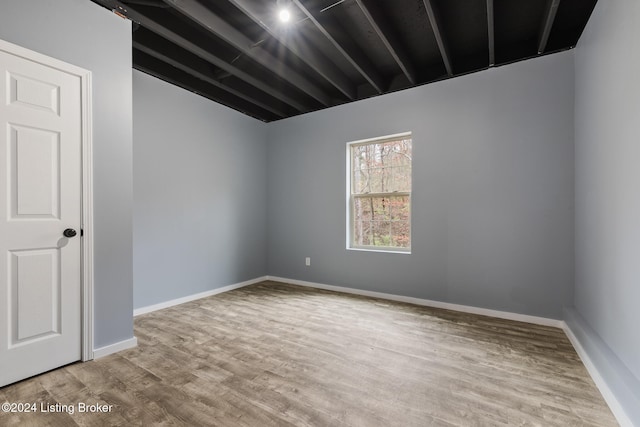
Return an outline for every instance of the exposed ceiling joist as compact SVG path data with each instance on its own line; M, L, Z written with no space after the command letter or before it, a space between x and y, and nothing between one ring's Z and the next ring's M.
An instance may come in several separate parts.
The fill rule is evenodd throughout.
M195 0L163 0L169 5L200 25L211 33L222 39L251 58L258 63L279 76L326 107L331 105L330 97L326 93L305 77L271 54L228 23L209 9Z
M168 8L169 6L165 4L162 0L123 0L124 3L138 5L155 7L164 8Z
M391 28L383 14L376 5L369 0L355 0L372 27L404 74L412 85L417 84L416 74L413 66L404 48Z
M453 77L453 70L449 50L443 35L439 14L438 10L434 6L432 0L423 0L424 5L439 49L448 75Z
M560 0L549 0L539 39L538 48L538 54L542 54L545 50L548 42L549 36L550 35L560 2Z
M95 0L104 6L118 11L133 21L140 23L143 27L176 44L198 56L208 61L212 64L226 71L230 74L239 77L256 88L291 106L300 112L307 112L312 109L305 105L302 100L296 99L292 96L274 88L266 82L236 67L171 30L139 12L114 0Z
M211 77L207 70L198 70L198 66L194 64L187 65L189 61L181 61L178 55L177 59L172 58L154 49L134 40L133 45L134 49L144 53L174 67L227 92L232 95L258 106L268 111L281 118L286 117L287 113L278 109L273 103L269 104L249 96L244 93L229 86Z
M147 55L143 52L134 50L134 68L170 83L212 100L250 116L263 121L270 121L278 117L250 103L236 97L231 96L226 92L210 85L200 80L192 80L186 83L187 80L181 75L182 71L152 57Z
M570 49L576 45L598 0L552 0L522 1L500 0L112 0L90 0L132 21L133 62L135 68L267 122L440 80ZM280 21L280 7L289 7L291 21Z
M298 34L294 37L270 24L272 20L261 11L260 2L256 0L229 0L229 2L239 9L247 16L259 25L280 43L285 46L327 81L347 97L352 100L356 99L357 93L356 89L353 83L315 47L305 40L304 35Z
M492 67L496 64L495 57L495 35L494 12L494 0L487 0L487 16L488 38L489 62L489 66Z
M378 93L382 93L386 91L382 78L374 66L369 59L365 57L361 50L354 46L353 43L346 38L339 35L332 35L328 30L328 25L329 18L325 17L321 17L319 13L313 13L298 0L292 0L293 2L316 27L347 60L374 88ZM332 27L337 26L333 23Z

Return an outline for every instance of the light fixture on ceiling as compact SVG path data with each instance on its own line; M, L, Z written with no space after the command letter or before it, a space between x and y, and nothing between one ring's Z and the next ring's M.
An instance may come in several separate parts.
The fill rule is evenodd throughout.
M281 23L286 23L290 22L292 15L291 16L290 5L290 1L286 0L277 0L277 3L278 17Z
M291 14L288 8L283 8L279 10L278 16L281 22L286 23L290 21L291 15Z

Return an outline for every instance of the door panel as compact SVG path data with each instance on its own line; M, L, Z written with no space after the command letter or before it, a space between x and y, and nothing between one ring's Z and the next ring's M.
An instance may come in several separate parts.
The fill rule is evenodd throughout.
M10 86L10 95L9 102L12 104L22 104L29 107L33 107L42 109L46 111L50 111L57 115L59 111L59 103L58 103L60 87L55 85L32 79L28 77L9 72Z
M11 219L42 218L59 218L59 194L60 152L59 133L41 129L29 128L10 124L9 158L10 198L9 196Z
M73 362L81 358L81 181L81 77L0 50L0 386ZM77 229L78 235L72 238L63 237L62 233L67 228Z
M10 270L11 285L9 291L11 296L10 301L10 326L11 333L10 347L27 343L36 339L42 339L60 333L60 267L59 248L28 251L13 251Z

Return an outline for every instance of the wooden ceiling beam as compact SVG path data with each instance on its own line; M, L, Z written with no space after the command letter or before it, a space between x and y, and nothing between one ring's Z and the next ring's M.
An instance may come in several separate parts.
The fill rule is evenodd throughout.
M367 57L363 54L361 49L357 48L354 44L345 37L341 37L337 35L333 36L329 30L331 26L336 26L336 23L327 16L322 17L319 12L313 12L303 5L300 0L291 0L344 57L373 87L380 94L386 92L386 87L381 76L375 67Z
M424 5L439 49L441 54L446 71L449 76L453 76L453 71L451 58L446 41L443 35L440 16L438 11L431 0L423 0Z
M182 71L167 64L161 62L143 52L134 49L134 62L133 67L138 70L201 96L255 118L265 122L269 122L279 117L261 109L254 104L245 101L231 96L225 92L200 80L189 78L185 78L181 75Z
M187 17L210 33L220 38L238 50L287 82L308 95L326 107L331 105L331 99L324 91L298 72L290 67L283 61L273 55L250 39L204 5L195 0L163 0L167 4Z
M224 91L230 94L253 104L263 109L272 113L280 118L287 117L287 113L277 108L273 104L268 104L231 87L211 77L211 73L207 73L206 70L198 70L199 67L189 61L181 60L179 57L175 59L162 53L157 50L138 41L133 40L133 48L155 58L184 72ZM171 52L173 53L175 57L175 52Z
M539 38L538 49L538 54L544 53L546 48L551 30L552 29L560 2L560 0L549 0L548 3Z
M169 6L165 4L162 0L121 0L124 2L122 3L131 4L145 6L155 7L162 8L168 8Z
M369 0L355 0L371 26L383 43L388 51L409 81L413 85L417 84L416 73L411 61L403 45L399 42L395 32L388 23L381 10Z
M491 67L495 66L496 61L495 58L495 34L494 11L494 0L487 0L487 17L488 39L489 63L490 68Z
M307 112L311 110L303 101L283 92L278 90L266 82L242 70L198 45L132 8L121 3L115 0L95 0L105 7L111 9L133 21L138 23L147 29L196 55L205 60L229 73L243 80L255 88L289 105L300 112Z
M305 39L303 34L296 32L295 37L291 37L291 33L272 24L274 19L264 13L264 9L263 2L255 0L227 0L262 28L280 43L287 48L316 72L348 98L353 101L357 96L357 91L355 86L343 73L337 66L333 65L329 59L324 56L319 50Z

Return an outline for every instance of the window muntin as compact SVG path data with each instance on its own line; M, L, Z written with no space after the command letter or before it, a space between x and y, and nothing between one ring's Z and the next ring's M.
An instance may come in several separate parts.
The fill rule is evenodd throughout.
M411 244L411 191L412 145L411 134L409 133L363 141L348 143L348 167L349 171L348 208L348 248L387 251L410 252Z

